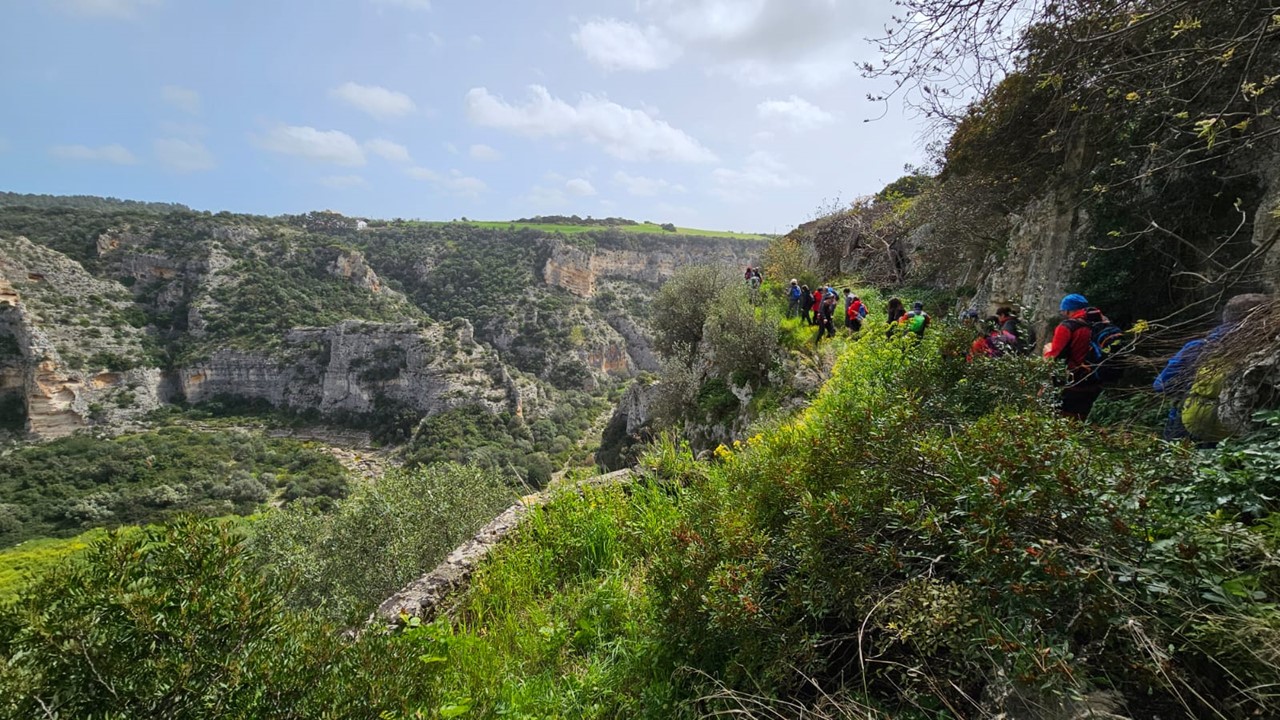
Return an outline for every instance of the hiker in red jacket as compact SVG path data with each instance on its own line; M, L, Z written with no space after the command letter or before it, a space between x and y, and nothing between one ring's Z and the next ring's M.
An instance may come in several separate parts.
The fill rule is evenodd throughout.
M1060 304L1060 313L1065 320L1055 328L1052 341L1044 347L1044 358L1065 360L1069 375L1062 388L1060 410L1063 415L1083 421L1087 418L1102 389L1101 384L1088 363L1093 339L1091 327L1084 320L1090 305L1085 297L1079 294L1071 294L1064 297Z

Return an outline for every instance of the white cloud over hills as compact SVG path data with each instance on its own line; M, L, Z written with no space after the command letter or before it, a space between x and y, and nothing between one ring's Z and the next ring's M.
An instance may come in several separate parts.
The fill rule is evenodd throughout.
M531 99L523 105L512 104L482 88L474 88L466 96L467 116L477 125L504 130L529 137L576 137L599 146L612 157L631 162L663 161L687 163L713 162L717 156L690 135L651 115L648 111L625 107L600 97L585 94L575 106L553 97L544 86L530 86Z

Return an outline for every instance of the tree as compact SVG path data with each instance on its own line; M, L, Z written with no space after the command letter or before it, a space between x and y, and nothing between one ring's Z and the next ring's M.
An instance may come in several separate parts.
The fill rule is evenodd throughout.
M663 285L653 303L654 348L663 356L692 366L700 350L704 327L712 301L722 290L736 282L734 271L724 267L708 266L691 266L680 269Z

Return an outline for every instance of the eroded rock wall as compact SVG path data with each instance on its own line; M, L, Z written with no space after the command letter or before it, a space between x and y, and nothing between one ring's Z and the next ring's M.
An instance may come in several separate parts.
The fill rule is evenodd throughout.
M148 366L145 331L130 323L131 294L121 284L97 279L64 255L19 237L0 240L0 334L11 356L6 362L5 385L14 386L20 381L26 416L26 430L37 439L58 438L97 423L127 428L166 400L166 388L160 371Z
M367 415L393 406L412 409L426 416L462 406L481 405L495 412L523 413L524 394L490 350L476 343L467 324L383 324L348 321L329 328L297 329L285 336L283 349L271 354L232 349L219 350L210 358L179 370L181 390L189 402L199 402L222 396L264 400L277 407L298 411L317 410L324 414Z

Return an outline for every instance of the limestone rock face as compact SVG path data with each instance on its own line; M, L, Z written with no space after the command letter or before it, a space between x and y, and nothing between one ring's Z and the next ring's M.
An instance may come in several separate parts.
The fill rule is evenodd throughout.
M382 292L383 288L382 281L367 263L363 254L353 251L340 253L329 265L329 272L333 275L344 279L375 294Z
M221 395L264 400L277 407L294 410L317 410L327 415L341 414L364 415L395 407L409 408L426 416L466 405L481 405L495 412L522 413L523 396L491 351L471 341L468 328L430 324L383 324L348 321L329 328L296 329L286 335L282 351L270 354L231 349L219 350L210 358L179 370L179 385L190 403L208 400Z
M1006 264L987 273L986 285L979 293L979 307L989 313L998 305L1008 303L1031 310L1024 317L1036 327L1041 338L1046 335L1047 322L1056 315L1057 306L1061 297L1071 291L1066 285L1072 276L1072 270L1079 262L1085 249L1082 238L1090 226L1091 220L1087 213L1062 192L1055 192L1028 205L1020 216L1014 218ZM1094 262L1107 262L1105 256Z
M552 245L550 254L542 270L544 281L549 285L560 287L580 297L589 298L595 294L601 279L624 279L658 286L671 277L679 267L696 264L726 264L734 266L756 265L762 244L739 241L716 241L705 237L685 241L675 238L663 238L663 244L647 248L598 248L590 252L558 241Z
M0 360L10 392L20 381L28 432L40 440L61 437L94 424L130 425L165 401L168 396L161 372L147 366L150 358L144 346L145 332L130 324L131 294L122 285L90 276L80 265L61 254L20 238L0 239L0 340L9 350L9 357Z

